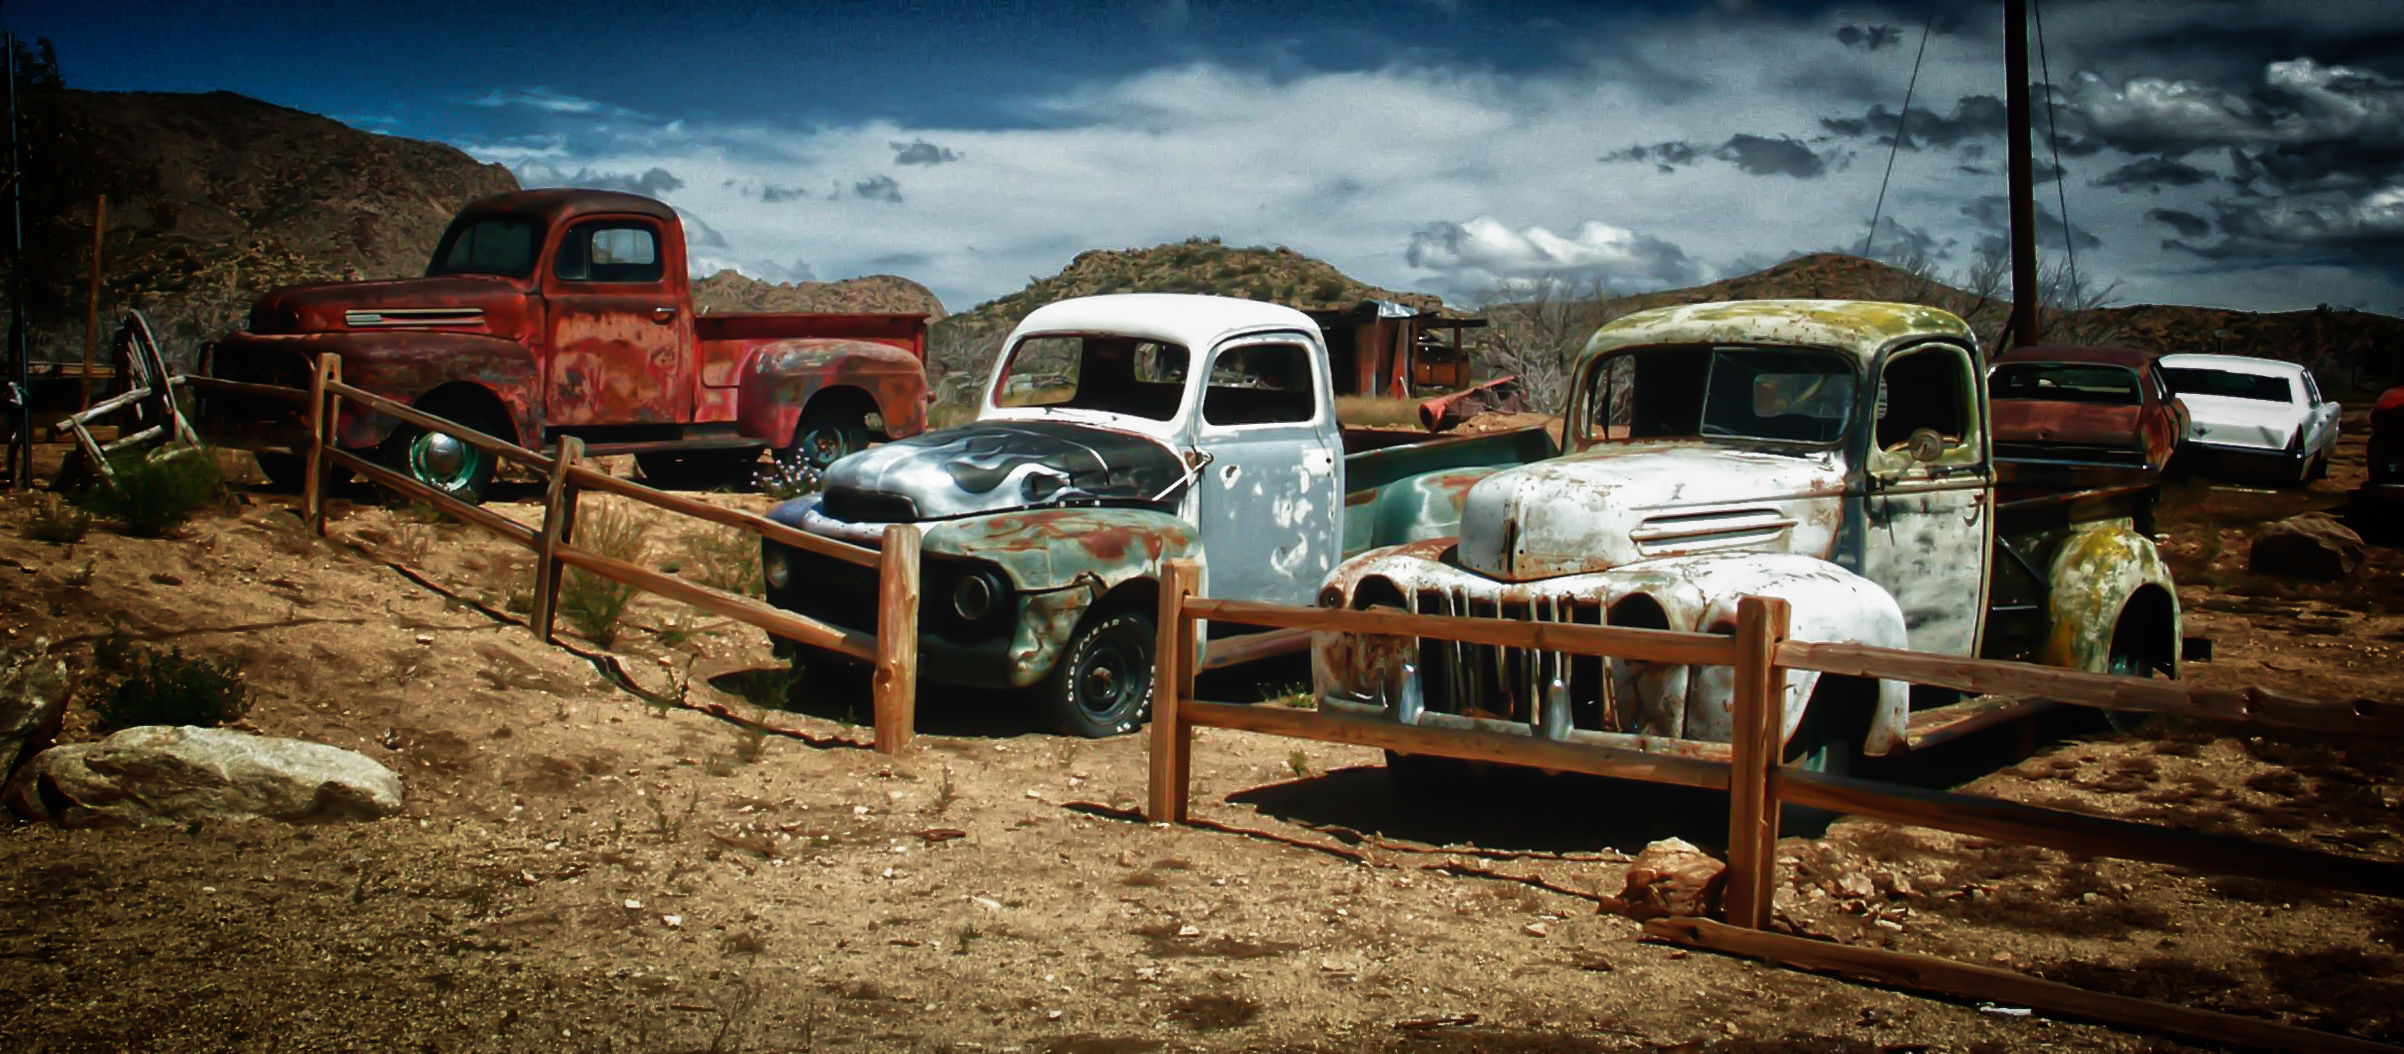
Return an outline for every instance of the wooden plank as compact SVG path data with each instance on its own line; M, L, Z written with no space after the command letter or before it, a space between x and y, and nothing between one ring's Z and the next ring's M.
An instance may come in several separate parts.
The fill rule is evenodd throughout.
M543 528L537 547L533 584L535 598L529 627L543 644L553 643L558 598L562 579L562 567L556 559L557 548L567 536L579 492L569 480L569 467L575 464L582 454L582 440L572 436L561 439L546 486Z
M305 527L321 537L324 530L323 505L326 461L323 450L331 444L329 418L338 417L338 405L330 402L326 386L339 376L339 358L331 353L320 355L313 371L311 387L307 395L306 417L308 432L312 439L305 452L303 511Z
M2233 690L2204 688L2177 681L2102 674L2030 664L1935 655L1846 643L1788 641L1780 649L1779 662L1788 667L1941 686L1979 694L2032 696L2081 705L2247 721L2271 726L2357 734L2404 736L2404 705L2362 699L2349 702L2312 699L2251 687Z
M2384 861L2203 834L2156 825L2033 806L1993 798L1910 787L1790 769L1780 775L1777 795L1785 802L1987 838L2048 847L2077 854L2169 864L2208 872L2303 883L2339 891L2404 898L2404 862Z
M329 390L381 413L428 430L449 435L468 445L533 468L547 474L552 466L552 459L536 452L468 428L457 423L428 414L406 405L337 381L329 386Z
M68 431L71 425L79 423L87 424L113 411L150 397L151 393L148 388L138 388L109 398L93 404L88 408L65 416L51 426L51 433L54 437Z
M919 645L920 567L921 534L915 527L894 523L885 527L879 570L878 628L876 637L875 712L875 750L894 756L906 750L913 739Z
M444 492L346 450L337 447L324 449L324 454L332 463L346 466L375 483L415 499L425 501L439 512L485 530L515 544L532 550L537 545L535 532L527 527L482 507L467 504Z
M1190 657L1183 643L1192 624L1185 610L1197 577L1194 562L1175 559L1163 567L1157 614L1153 698L1148 756L1149 768L1147 819L1155 823L1184 823L1188 816L1190 785L1191 727L1185 720L1185 706L1190 697L1184 669Z
M1757 930L1769 927L1779 820L1777 797L1782 748L1784 674L1775 661L1777 646L1785 639L1790 614L1785 599L1746 595L1738 603L1737 658L1734 670L1726 913L1729 923Z
M1646 924L1646 935L1674 942L1863 980L1873 983L1968 1000L1989 1001L2120 1026L2159 1031L2217 1044L2235 1043L2306 1054L2404 1054L2404 1048L2273 1021L2091 991L1998 968L1958 963L1930 956L1836 944L1744 929L1699 918L1656 919Z
M584 466L574 466L570 470L573 481L584 488L618 495L684 515L748 531L786 545L864 566L875 567L879 560L879 551L808 533L756 514L714 505L652 488Z
M1266 632L1226 638L1213 642L1207 658L1199 666L1202 671L1218 670L1270 658L1306 652L1311 648L1314 632L1308 629L1286 628Z
M871 662L876 658L875 639L868 635L833 627L746 597L739 597L562 543L554 553L561 563L603 576L812 646Z
M1445 639L1484 645L1606 656L1685 665L1732 665L1737 654L1733 639L1713 634L1502 619L1413 614L1387 610L1358 611L1297 607L1243 601L1196 598L1187 607L1195 616L1258 626Z
M1906 734L1910 751L1929 749L1978 732L2030 718L2043 711L2061 705L2051 700L2014 697L1986 696L1912 713L1907 723Z
M310 393L301 389L274 385L234 381L200 375L179 375L174 381L192 390L238 395L298 403L305 403L310 397Z
M81 421L69 419L70 429L84 455L93 462L95 470L106 484L115 490L116 486L113 471L101 447Z
M167 424L159 424L130 435L123 435L101 446L103 453L112 453L139 445L163 436L167 430Z
M1609 747L1552 741L1528 736L1482 731L1432 728L1347 718L1269 705L1254 706L1184 700L1180 705L1180 722L1196 727L1216 727L1300 739L1390 749L1405 752L1725 791L1729 784L1728 764L1698 759L1642 753Z

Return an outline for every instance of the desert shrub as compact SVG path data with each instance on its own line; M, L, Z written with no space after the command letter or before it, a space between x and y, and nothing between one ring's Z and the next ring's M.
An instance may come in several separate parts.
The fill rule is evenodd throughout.
M189 725L213 727L239 720L250 708L249 688L240 680L239 660L230 657L216 660L185 656L179 648L164 652L139 647L124 658L124 676L99 702L97 727L106 732L147 725Z
M619 624L637 592L636 587L572 567L563 574L557 609L582 636L606 647L614 642ZM651 522L623 501L597 500L580 513L572 542L575 547L597 555L639 564L648 548Z
M63 662L49 655L44 642L37 641L31 650L0 649L0 698L15 700L15 705L22 713L40 712L47 703L66 691L67 673ZM0 755L0 766L4 766L12 759Z
M155 538L186 522L220 498L222 478L215 452L205 448L169 450L151 458L137 454L112 459L110 469L115 484L99 483L86 492L80 504L96 514L120 521L131 534Z
M1319 303L1335 304L1342 300L1347 290L1347 284L1340 279L1331 277L1319 280L1311 289L1311 298Z
M92 519L91 514L64 501L56 493L42 496L37 505L28 511L20 521L19 532L30 540L57 544L71 544L81 541L88 532Z
M731 529L704 529L687 535L681 540L683 558L679 563L688 576L703 585L737 595L759 596L763 591L760 540L750 532Z

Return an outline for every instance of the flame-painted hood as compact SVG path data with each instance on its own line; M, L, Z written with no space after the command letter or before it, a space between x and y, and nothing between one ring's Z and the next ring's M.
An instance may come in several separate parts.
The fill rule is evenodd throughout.
M1649 558L1733 549L1825 555L1832 547L1847 475L1835 452L1789 455L1737 450L1700 441L1611 444L1495 474L1475 484L1466 495L1458 556L1464 567L1495 578L1520 581L1605 570Z
M827 470L823 505L828 516L856 522L902 522L940 519L1073 504L1143 505L1170 502L1188 472L1175 452L1160 441L1138 434L1072 423L1016 420L977 423L891 442L843 458Z

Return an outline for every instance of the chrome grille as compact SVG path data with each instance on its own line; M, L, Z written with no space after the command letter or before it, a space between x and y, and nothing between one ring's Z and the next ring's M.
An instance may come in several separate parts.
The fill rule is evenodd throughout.
M1614 706L1625 693L1613 688L1609 663L1601 657L1422 638L1418 642L1418 671L1424 707L1430 711L1522 723L1556 736L1571 730L1636 731L1633 706ZM1598 626L1607 624L1603 606L1594 599L1561 596L1481 597L1467 590L1421 589L1408 599L1413 612L1432 615L1493 618Z

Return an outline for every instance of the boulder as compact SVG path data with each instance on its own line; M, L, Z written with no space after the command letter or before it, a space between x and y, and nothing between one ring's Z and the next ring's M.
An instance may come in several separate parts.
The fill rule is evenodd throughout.
M360 753L317 743L190 726L146 726L127 729L97 742L54 747L38 755L7 788L8 805L26 815L71 827L177 824L204 818L272 818L296 824L371 819L397 812L402 802L401 782L394 772Z
M2269 524L2251 543L2248 570L2256 574L2343 581L2359 570L2368 553L2363 538L2327 514L2314 511Z
M1705 916L1716 909L1725 878L1725 864L1687 841L1674 837L1650 843L1630 865L1623 889L1617 898L1625 911L1634 918Z
M63 721L67 692L66 668L62 662L37 648L33 653L0 653L0 787L31 758L50 746Z

